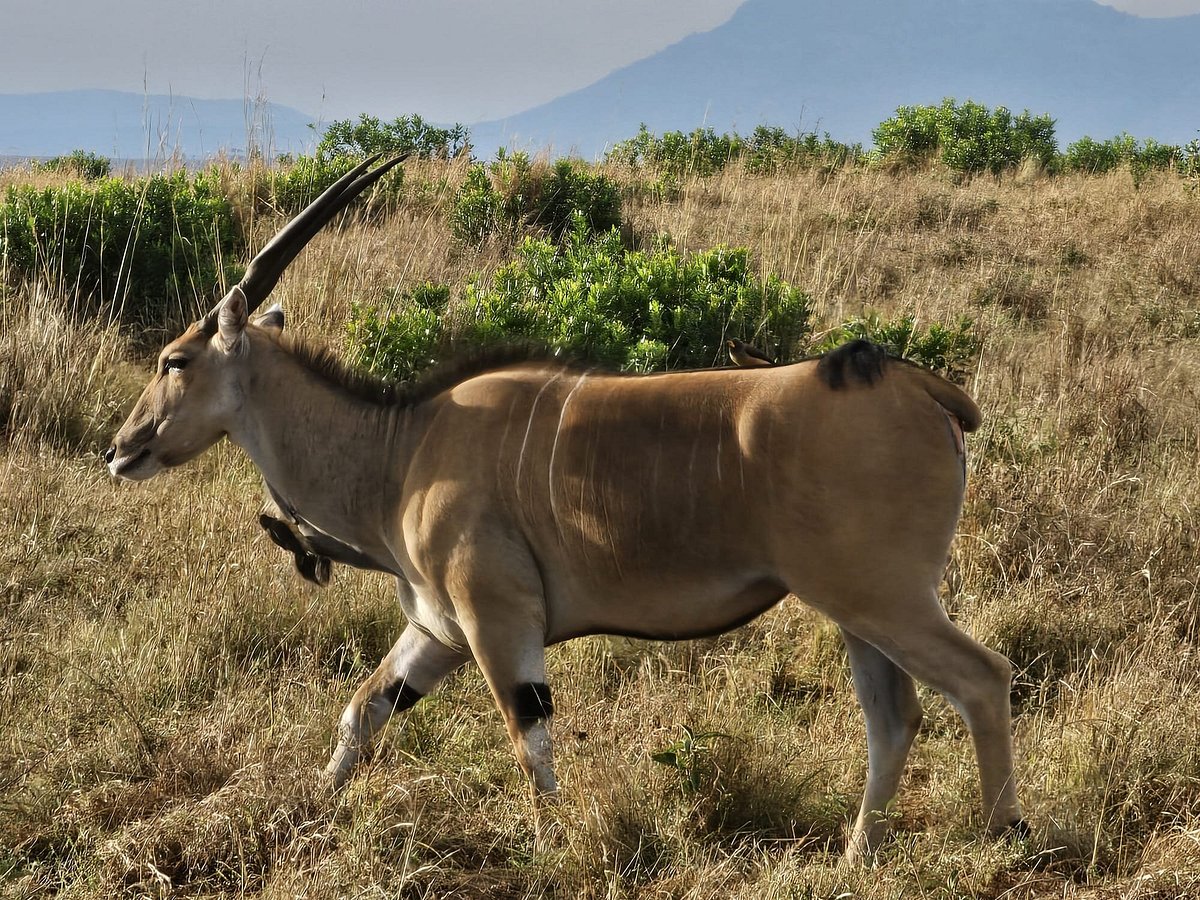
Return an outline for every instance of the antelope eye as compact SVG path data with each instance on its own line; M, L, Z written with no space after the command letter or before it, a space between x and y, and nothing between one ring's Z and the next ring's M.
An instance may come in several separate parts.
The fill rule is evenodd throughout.
M188 362L188 358L175 357L167 359L163 365L163 369L164 373L183 370L186 366Z

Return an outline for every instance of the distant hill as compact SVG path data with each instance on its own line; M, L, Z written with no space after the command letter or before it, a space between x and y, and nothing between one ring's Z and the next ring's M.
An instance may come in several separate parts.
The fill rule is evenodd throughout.
M208 157L222 150L239 154L246 152L249 135L254 144L278 152L305 152L320 136L307 126L316 119L289 107L238 100L212 100L96 90L28 94L0 94L0 157L49 157L83 149L114 158L138 160L170 157L177 150L187 157Z
M1179 144L1197 136L1200 125L1200 15L1168 19L1138 18L1086 0L750 0L728 22L712 31L687 38L588 87L502 121L474 124L472 133L477 155L487 156L501 143L517 149L552 149L593 158L614 142L634 135L642 121L654 132L707 126L746 133L761 123L828 133L841 141L871 143L871 129L901 105L938 103L945 95L1054 116L1061 146L1088 133L1099 140L1122 132Z
M470 125L477 156L489 157L499 145L596 157L614 142L633 136L643 121L654 132L707 126L746 133L761 123L828 133L841 141L871 143L871 129L901 105L938 103L945 95L1054 116L1061 146L1088 134L1101 140L1123 131L1177 144L1195 138L1200 127L1200 15L1165 19L1138 18L1086 0L749 0L722 27L683 40L648 58L614 72L590 86L504 120ZM319 135L307 126L316 118L296 110L267 103L257 112L241 100L209 100L103 91L75 91L26 95L0 95L0 156L53 156L81 148L116 158L210 155L220 150L245 152L248 131L256 144L284 153L310 150Z

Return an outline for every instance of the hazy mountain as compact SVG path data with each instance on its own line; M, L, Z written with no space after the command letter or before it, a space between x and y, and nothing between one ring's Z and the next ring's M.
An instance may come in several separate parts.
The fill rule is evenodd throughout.
M489 157L498 145L597 156L611 143L632 136L643 121L655 132L708 125L719 131L749 132L759 123L829 133L840 140L870 143L872 128L902 104L938 103L945 95L1054 116L1061 146L1085 134L1104 139L1122 131L1179 144L1194 138L1200 128L1200 15L1168 19L1138 18L1088 0L748 0L728 22L712 31L692 36L577 91L500 122L477 123L471 127L477 155ZM315 117L270 103L257 110L242 100L208 100L102 91L76 91L27 95L0 95L0 156L51 156L82 148L118 158L164 157L177 149L190 158L246 148L248 133L256 145L290 153L310 150L318 134L308 127Z
M238 100L212 100L95 90L30 94L0 94L0 156L54 156L81 149L120 159L166 158L178 150L187 157L210 156L221 150L244 154L248 142L280 152L301 152L312 147L317 136L307 125L316 119L289 107Z
M590 159L614 141L632 136L643 121L655 132L708 125L719 131L749 132L759 123L828 133L841 140L871 143L871 129L900 105L938 103L945 95L1054 116L1061 146L1085 134L1104 139L1123 131L1177 144L1195 138L1200 124L1200 15L1168 19L1138 18L1086 0L750 0L727 23L709 32L687 38L592 85L505 120L471 126L478 156L489 155L499 143L526 150L552 146L557 153L575 151Z

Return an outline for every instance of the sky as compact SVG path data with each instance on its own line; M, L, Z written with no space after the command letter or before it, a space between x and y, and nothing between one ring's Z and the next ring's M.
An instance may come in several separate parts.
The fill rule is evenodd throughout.
M417 113L435 121L469 123L519 112L596 81L614 69L647 56L692 33L708 30L726 21L743 0L336 0L191 0L0 0L0 94L99 87L143 93L238 99L260 95L327 121L367 111L385 118Z
M744 0L318 0L120 0L0 0L0 94L100 88L155 94L238 99L259 97L296 108L322 122L369 112L386 119L416 113L436 122L469 124L519 112L596 81L610 71L647 56L689 34L714 28L727 20ZM1138 15L1200 14L1200 0L1106 0L1107 4Z

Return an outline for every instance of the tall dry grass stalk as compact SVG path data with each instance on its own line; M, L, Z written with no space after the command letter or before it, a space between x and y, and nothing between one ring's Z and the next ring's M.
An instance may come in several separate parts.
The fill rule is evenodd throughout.
M94 447L105 440L112 425L119 422L132 380L125 358L127 343L114 326L106 327L76 312L70 302L38 283L11 291L0 300L0 434L17 447L46 442L62 447Z
M467 670L391 726L371 766L338 798L323 795L314 773L329 748L338 711L402 625L386 578L341 570L323 593L302 586L256 526L258 478L239 453L227 447L149 485L113 485L92 456L148 371L116 332L77 322L55 297L31 288L5 300L0 338L0 396L6 407L0 486L0 890L12 896L517 897L1184 897L1200 893L1200 698L1196 510L1200 505L1200 199L1175 180L1021 176L957 181L938 174L858 171L753 177L737 171L686 183L676 201L630 187L626 215L636 236L668 231L682 248L749 244L760 267L811 291L826 326L869 309L931 322L973 316L983 348L971 382L986 423L970 440L970 487L944 600L958 622L1015 661L1014 707L1022 792L1035 833L1027 842L982 840L973 755L959 717L939 698L923 693L927 713L894 814L895 834L872 871L845 871L835 865L865 771L864 733L835 629L792 601L731 636L676 645L590 638L551 650L549 665L558 713L554 727L563 786L558 847L535 853L526 795L481 677ZM505 245L470 252L451 241L443 207L460 173L425 166L426 199L316 239L278 289L294 326L337 345L350 300L389 304L397 291L426 279L462 285L507 257ZM685 772L652 759L686 732L709 735ZM278 223L255 221L256 246Z

